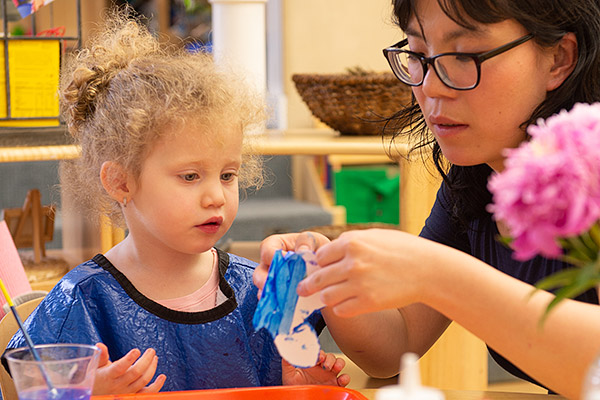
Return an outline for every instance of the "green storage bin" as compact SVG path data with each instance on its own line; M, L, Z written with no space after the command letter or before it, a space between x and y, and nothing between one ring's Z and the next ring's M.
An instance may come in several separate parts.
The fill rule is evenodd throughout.
M344 206L346 210L348 223L362 223L377 222L393 224L399 224L399 170L397 166L385 165L375 166L345 166L340 170L334 173L334 192L336 204Z

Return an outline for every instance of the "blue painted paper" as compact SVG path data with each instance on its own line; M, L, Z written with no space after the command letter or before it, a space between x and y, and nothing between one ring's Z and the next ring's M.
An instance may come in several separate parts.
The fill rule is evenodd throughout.
M296 292L299 282L307 276L307 260L312 263L311 268L317 268L316 263L310 259L311 254L300 254L293 252L288 252L284 255L279 249L274 255L263 290L262 294L253 318L253 324L256 330L266 328L273 338L281 356L292 365L304 368L314 366L318 360L318 356L320 348L317 334L314 329L306 320L313 311L322 307L318 297L306 298L299 298Z
M253 322L255 329L266 328L274 338L279 334L289 334L295 309L298 299L296 291L297 284L306 276L306 266L304 260L299 254L292 252L288 252L283 256L282 251L278 250L274 255L260 300L254 315Z

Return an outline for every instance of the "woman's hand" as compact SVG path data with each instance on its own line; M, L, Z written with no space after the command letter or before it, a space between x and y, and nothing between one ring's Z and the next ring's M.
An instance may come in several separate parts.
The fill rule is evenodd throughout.
M284 385L330 385L344 387L348 385L350 381L350 377L346 374L340 374L345 365L345 361L331 353L326 353L321 350L319 354L319 358L317 363L314 367L308 368L297 368L282 359L282 381Z
M260 247L261 259L253 275L253 282L259 289L259 295L263 288L268 274L269 267L273 258L274 253L278 250L289 251L298 251L305 250L316 251L322 245L330 241L324 235L314 232L305 232L303 233L295 233L275 235L270 236L263 240Z
M446 247L401 231L377 229L344 232L338 239L320 247L316 253L316 260L321 268L304 279L298 286L298 294L305 297L321 290L321 300L332 309L335 314L341 317L351 317L360 314L395 308L399 308L425 299L424 292L428 288L434 272L434 266L441 265Z
M141 393L156 393L161 389L165 382L166 376L162 374L158 376L154 382L149 384L156 371L158 361L158 357L153 349L147 349L142 356L140 349L134 349L128 352L125 356L118 360L113 362L110 361L107 347L101 343L95 344L101 351L99 364L94 382L93 395L112 394Z

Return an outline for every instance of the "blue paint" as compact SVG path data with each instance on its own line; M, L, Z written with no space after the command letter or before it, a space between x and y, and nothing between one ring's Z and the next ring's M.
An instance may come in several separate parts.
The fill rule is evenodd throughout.
M298 298L296 291L297 285L306 276L306 265L304 260L301 255L293 252L287 252L284 257L280 249L274 255L260 300L257 306L253 319L253 324L255 329L266 328L274 338L279 334L286 335L290 333L291 325Z
M19 399L22 400L88 400L91 395L91 389L79 388L56 388L57 394L52 394L48 389L28 389L19 393Z

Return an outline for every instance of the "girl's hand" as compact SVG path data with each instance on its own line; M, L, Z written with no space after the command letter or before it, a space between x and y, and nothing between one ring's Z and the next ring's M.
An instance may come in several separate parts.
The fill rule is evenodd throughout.
M92 395L137 393L157 393L162 387L166 379L166 375L160 374L153 383L149 384L156 371L158 361L158 357L153 349L147 349L142 356L139 349L133 349L119 360L112 362L110 361L107 347L101 343L95 344L101 351L99 364L96 374L93 391Z
M322 245L330 241L324 235L314 232L305 232L303 233L297 233L273 235L268 237L261 242L260 250L261 256L260 263L256 268L253 274L253 282L259 289L259 295L263 288L268 274L268 272L274 253L278 250L283 250L284 252L305 250L316 251Z
M344 387L348 385L350 381L350 377L346 374L340 374L345 365L345 361L331 353L326 353L321 350L319 354L319 359L317 363L314 367L304 369L295 367L282 359L282 381L284 385L330 385Z

